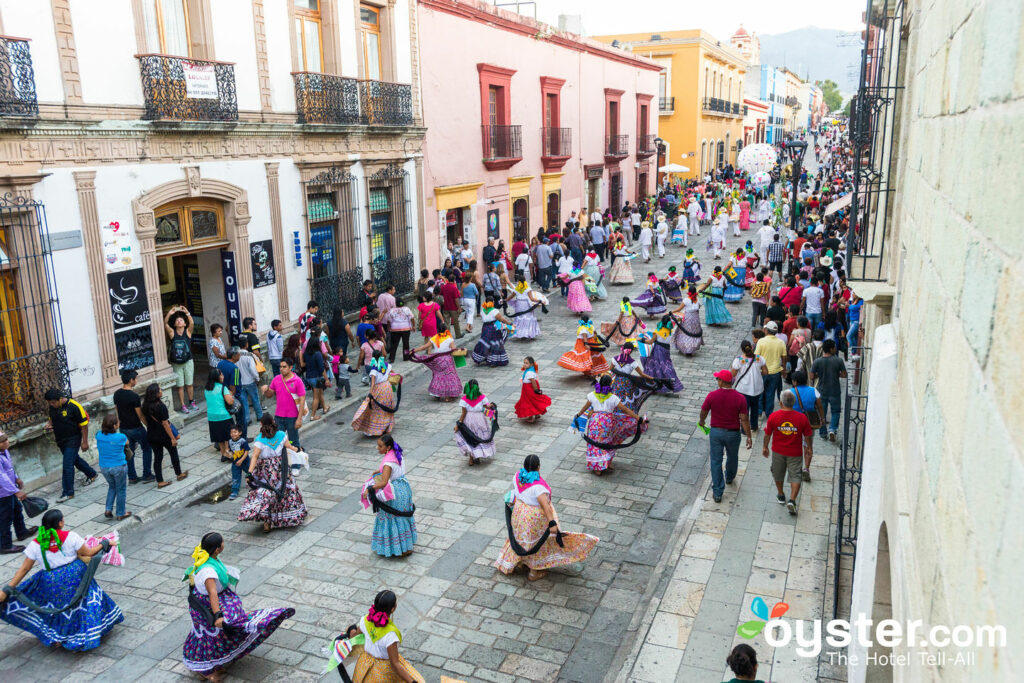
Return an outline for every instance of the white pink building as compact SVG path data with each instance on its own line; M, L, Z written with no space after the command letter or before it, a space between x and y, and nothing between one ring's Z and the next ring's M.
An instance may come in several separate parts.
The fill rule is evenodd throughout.
M745 96L744 103L746 113L744 117L743 128L743 145L747 145L766 141L766 129L768 120L769 104L761 100Z
M534 235L541 226L563 225L572 210L617 207L653 190L656 177L657 96L660 66L652 61L557 29L477 0L420 0L418 17L424 122L427 129L424 151L424 257L427 268L439 267L447 243L467 238L478 255L489 234L511 244L515 237Z

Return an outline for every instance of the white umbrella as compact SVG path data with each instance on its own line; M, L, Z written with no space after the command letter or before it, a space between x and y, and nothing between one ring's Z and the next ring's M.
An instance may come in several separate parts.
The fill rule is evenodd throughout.
M666 173L684 173L689 171L689 168L675 163L670 163L666 165L659 168L659 172Z

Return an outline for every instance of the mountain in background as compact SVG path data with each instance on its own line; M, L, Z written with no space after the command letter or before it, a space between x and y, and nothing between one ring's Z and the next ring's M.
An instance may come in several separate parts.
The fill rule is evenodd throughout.
M802 78L812 81L831 79L836 82L845 99L855 93L859 76L862 43L858 34L838 30L807 27L780 34L768 35L759 34L761 49L761 63L781 67L785 66Z

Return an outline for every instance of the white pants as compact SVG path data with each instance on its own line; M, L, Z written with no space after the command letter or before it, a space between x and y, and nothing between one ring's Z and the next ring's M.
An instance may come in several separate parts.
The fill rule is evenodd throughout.
M464 298L461 300L463 311L465 316L467 329L471 327L474 321L476 309L476 298Z
M659 235L657 239L657 243L658 255L663 258L665 255L665 240L664 236Z
M733 235L737 237L742 236L739 227L739 222L730 220L731 225L733 230Z
M642 244L641 247L641 257L646 261L650 261L651 244Z
M690 217L689 222L690 232L695 235L700 235L700 223L698 217Z

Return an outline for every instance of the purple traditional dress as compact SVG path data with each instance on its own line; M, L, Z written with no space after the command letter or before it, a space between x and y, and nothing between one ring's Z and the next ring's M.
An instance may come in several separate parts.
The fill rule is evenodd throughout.
M683 390L683 385L678 378L671 359L670 348L670 337L672 330L672 323L660 323L656 331L650 353L644 361L644 372L653 377L659 379L669 380L671 386L663 386L658 389L658 393L677 393Z
M635 307L643 308L648 316L662 316L667 310L666 303L656 276L651 276L648 280L646 289L640 296L632 300L631 304Z
M688 356L696 352L704 343L698 303L694 301L687 301L683 308L683 316L681 324L677 325L673 341L676 347L680 352Z
M462 388L462 383L457 372L452 355L454 342L449 333L442 337L436 335L430 338L431 347L427 356L410 355L411 360L424 363L432 372L432 378L428 388L429 395L444 399L452 399L461 396Z

